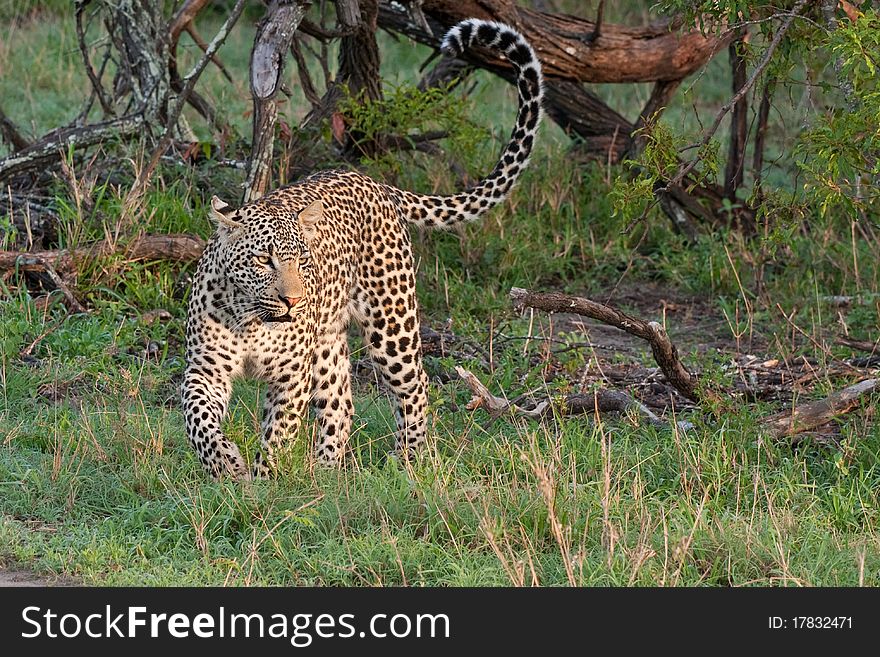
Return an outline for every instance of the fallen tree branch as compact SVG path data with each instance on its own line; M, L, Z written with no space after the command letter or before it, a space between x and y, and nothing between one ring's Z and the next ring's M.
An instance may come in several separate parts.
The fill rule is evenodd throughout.
M526 409L501 397L494 396L483 383L471 372L457 365L455 370L474 395L467 405L467 410L484 409L493 419L510 412L536 421L556 412L565 416L616 412L623 413L633 410L643 416L651 425L666 428L666 424L644 405L625 392L612 390L601 389L589 394L574 394L566 396L560 403L553 404L550 399L541 400L532 409Z
M126 116L86 126L73 126L50 132L37 142L0 160L0 181L4 181L12 176L43 167L50 162L60 160L71 149L80 149L114 139L122 139L139 134L144 124L143 112L137 112Z
M871 354L880 353L880 339L874 342L854 340L842 337L838 337L835 341L837 344L861 351L863 351Z
M865 380L839 391L833 393L824 399L796 406L789 410L764 419L762 423L774 437L779 438L791 436L817 428L838 416L846 413L858 406L862 398L880 389L880 379L873 378Z
M511 288L510 295L515 309L529 307L548 312L566 312L580 314L613 326L647 341L651 347L654 358L668 381L681 394L694 402L702 399L717 400L719 395L710 391L697 391L697 377L689 372L682 364L675 346L670 340L664 328L656 322L646 322L628 315L614 308L580 297L556 293L535 293L519 288Z
M61 292L64 298L69 311L75 314L87 312L86 308L79 302L53 266L43 258L30 254L22 254L16 260L16 264L20 269L32 271L37 270L41 270L45 272L55 289Z
M56 272L73 272L79 264L96 258L122 254L128 261L149 260L164 260L184 263L195 261L200 257L205 245L204 241L198 236L187 234L148 234L137 238L126 245L112 243L106 240L74 249L36 251L32 252L0 251L0 271L18 268L24 270L41 270L51 266ZM33 259L34 263L28 264L28 259Z

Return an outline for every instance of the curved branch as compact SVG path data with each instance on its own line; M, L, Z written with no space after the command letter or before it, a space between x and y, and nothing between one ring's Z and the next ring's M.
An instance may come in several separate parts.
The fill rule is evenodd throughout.
M529 307L548 312L566 312L580 314L608 324L647 341L651 347L654 358L670 384L684 396L693 401L699 401L700 397L712 399L716 397L715 393L697 390L697 377L686 369L680 360L677 349L670 340L664 328L656 322L647 322L630 316L616 309L585 298L556 293L536 293L519 288L511 288L510 295L515 308Z

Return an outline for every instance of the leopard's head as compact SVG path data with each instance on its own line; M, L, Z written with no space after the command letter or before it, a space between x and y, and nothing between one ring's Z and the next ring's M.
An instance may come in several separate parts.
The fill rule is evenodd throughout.
M236 210L215 196L211 203L212 217L217 225L217 243L220 262L234 288L234 299L226 300L229 310L240 316L255 316L266 322L289 322L302 311L309 295L314 294L315 280L309 243L313 240L317 224L323 216L323 203L318 199L296 213L265 203L252 204Z

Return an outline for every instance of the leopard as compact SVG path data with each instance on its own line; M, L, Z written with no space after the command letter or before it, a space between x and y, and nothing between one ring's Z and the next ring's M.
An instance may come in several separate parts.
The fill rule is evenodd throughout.
M524 36L508 24L469 18L454 25L443 37L440 50L450 57L463 57L474 47L508 62L515 73L518 102L514 127L491 173L464 191L450 195L422 194L387 185L355 170L320 171L235 208L214 195L208 212L216 227L201 256L193 276L185 329L185 367L180 391L186 435L206 471L215 478L256 479L277 475L279 452L297 435L311 403L319 427L310 459L318 465L337 466L345 459L354 414L348 332L351 321L359 325L378 376L391 394L396 425L394 454L408 459L419 452L427 440L428 379L422 362L415 265L409 226L443 230L478 219L507 198L530 159L542 117L543 81L540 60ZM229 408L233 381L243 376L265 382L260 441L249 469L238 445L224 434L221 426Z

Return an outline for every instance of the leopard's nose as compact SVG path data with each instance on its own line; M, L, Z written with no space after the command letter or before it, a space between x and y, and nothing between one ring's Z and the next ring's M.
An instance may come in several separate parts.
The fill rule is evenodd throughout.
M302 297L286 297L278 295L282 300L288 304L288 308L292 308L300 302Z

